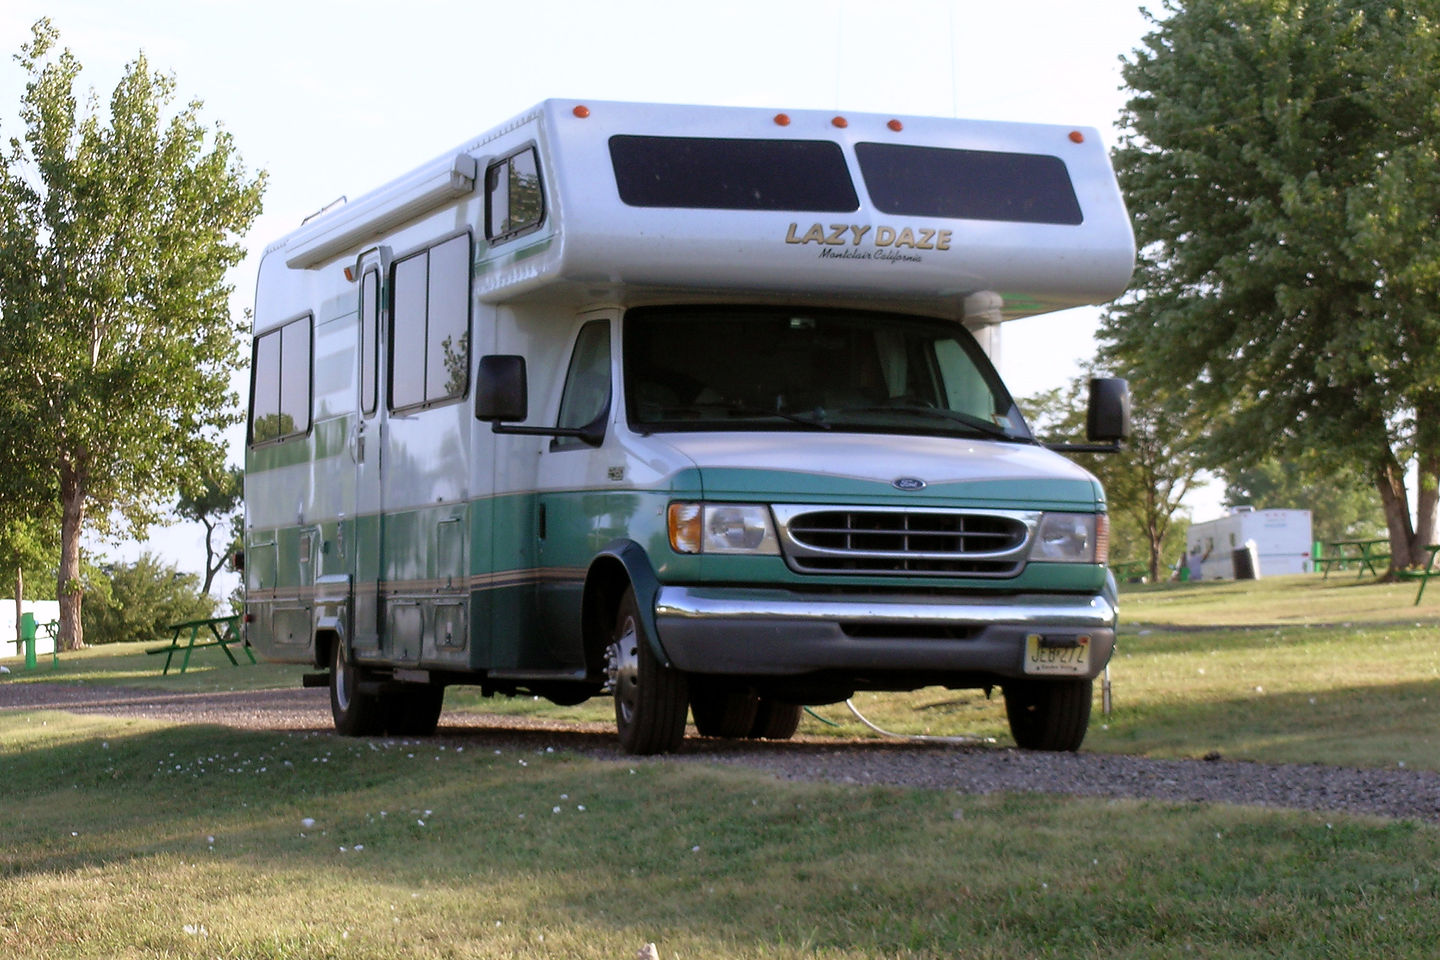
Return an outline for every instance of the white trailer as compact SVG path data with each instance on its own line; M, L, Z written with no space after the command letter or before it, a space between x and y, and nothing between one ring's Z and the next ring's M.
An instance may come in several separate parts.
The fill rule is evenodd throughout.
M1197 563L1201 579L1234 579L1236 575L1234 559L1236 551L1253 541L1258 555L1258 575L1262 577L1311 572L1313 568L1311 514L1309 510L1297 509L1256 510L1247 506L1239 506L1221 518L1194 524L1189 529L1187 537L1187 563L1190 567L1192 580Z

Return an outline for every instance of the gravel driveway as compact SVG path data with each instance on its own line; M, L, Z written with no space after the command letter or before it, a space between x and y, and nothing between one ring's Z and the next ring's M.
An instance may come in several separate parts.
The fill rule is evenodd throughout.
M694 762L751 767L782 779L911 786L973 793L1034 791L1082 796L1148 798L1174 802L1208 802L1368 814L1440 822L1440 773L1399 769L1354 769L1313 765L1275 765L1217 760L1169 760L1119 755L1030 753L989 745L946 746L893 741L801 737L785 743L687 739L680 752L648 762ZM112 687L73 686L48 683L0 683L0 710L60 709L78 713L137 716L182 723L225 725L245 729L331 731L328 694L323 688L219 693L170 693ZM601 760L634 764L638 760L620 753L610 726L491 715L445 713L437 737L466 745L566 750Z

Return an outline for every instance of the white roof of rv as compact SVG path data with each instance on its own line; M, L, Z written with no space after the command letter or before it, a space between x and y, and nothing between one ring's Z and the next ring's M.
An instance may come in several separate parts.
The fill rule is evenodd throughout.
M322 214L280 242L287 266L305 269L375 244L390 231L444 204L475 203L469 215L482 263L476 290L487 300L503 300L570 285L625 302L638 291L712 290L741 296L814 297L924 302L932 309L990 322L1112 299L1125 289L1136 254L1130 224L1100 135L1090 128L937 118L551 99L351 203ZM531 143L537 147L547 211L544 225L528 235L487 247L484 237L483 166Z

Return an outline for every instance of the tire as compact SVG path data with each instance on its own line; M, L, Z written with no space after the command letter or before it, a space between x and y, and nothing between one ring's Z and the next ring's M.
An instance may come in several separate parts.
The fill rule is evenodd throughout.
M1002 684L1007 716L1012 735L1019 747L1026 750L1049 751L1077 751L1083 741L1087 730L1093 697L1093 682L1089 680L1067 680L1018 680Z
M444 688L440 686L419 686L415 689L391 695L384 698L387 716L385 725L387 733L398 736L431 736L436 730L443 705Z
M792 704L763 697L758 700L758 709L748 737L755 739L788 740L796 733L802 716L803 706L799 704Z
M330 695L333 722L336 732L345 736L369 736L381 734L386 726L383 705L378 695L360 692L359 687L363 674L362 669L348 660L344 642L336 638L332 645L330 679Z
M760 702L758 697L746 690L729 688L708 683L700 684L692 681L690 685L690 707L697 731L703 736L732 739L750 737L755 724Z
M617 729L622 750L633 755L648 755L675 750L683 740L688 709L688 691L685 674L662 665L652 651L642 630L633 589L627 587L614 615L607 654L608 670L614 698Z

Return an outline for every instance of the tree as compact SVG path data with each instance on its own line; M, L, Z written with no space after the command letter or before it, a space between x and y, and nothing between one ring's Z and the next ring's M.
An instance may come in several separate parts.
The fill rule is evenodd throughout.
M1435 0L1166 0L1164 16L1122 66L1131 91L1115 162L1134 220L1140 254L1133 292L1107 311L1100 330L1108 352L1175 393L1188 392L1208 420L1207 445L1215 466L1235 467L1272 454L1291 461L1310 455L1326 473L1360 470L1380 495L1390 533L1392 569L1416 565L1434 532L1440 464L1440 153L1440 7ZM1414 462L1419 479L1414 523L1404 481L1406 463Z
M85 589L86 601L84 607L85 631L100 643L148 641L167 636L171 625L210 617L214 611L214 600L199 589L200 581L196 575L180 572L174 564L165 564L147 551L132 564L118 564L90 570Z
M241 535L239 507L243 496L243 472L239 467L222 465L223 451L216 450L198 466L198 475L182 481L176 512L184 519L201 523L206 529L205 545L206 558L202 592L209 595L215 577L238 546ZM214 542L218 533L222 536L222 543Z
M143 54L127 66L109 102L108 122L99 117L93 93L82 112L74 90L80 66L69 50L57 50L58 32L41 19L17 58L31 75L19 107L24 137L11 136L0 165L0 394L34 397L30 428L60 503L61 539L57 594L61 604L60 641L67 650L83 646L79 577L81 530L123 523L137 537L156 518L190 463L238 418L238 400L229 389L229 375L239 362L239 326L230 319L225 273L244 256L239 239L259 212L264 176L246 173L229 135L218 126L212 133L200 121L198 100L165 119L176 91L174 78L151 72Z
M1188 524L1176 522L1183 497L1192 489L1202 468L1197 430L1181 395L1170 397L1136 383L1131 436L1118 454L1074 454L1075 461L1096 475L1106 490L1111 522L1111 557L1139 556L1145 561L1151 582L1161 579L1167 554L1183 552L1183 536ZM1048 440L1077 442L1085 440L1085 377L1076 378L1065 388L1057 388L1019 402L1039 434Z

